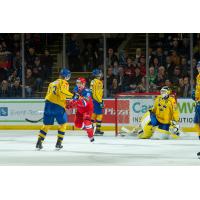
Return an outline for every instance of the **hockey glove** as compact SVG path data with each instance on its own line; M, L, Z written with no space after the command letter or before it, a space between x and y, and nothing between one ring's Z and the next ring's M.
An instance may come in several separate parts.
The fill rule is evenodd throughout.
M103 110L104 106L104 104L103 100L100 104L100 106Z
M78 100L80 96L79 93L74 93L73 97L71 98L74 100Z

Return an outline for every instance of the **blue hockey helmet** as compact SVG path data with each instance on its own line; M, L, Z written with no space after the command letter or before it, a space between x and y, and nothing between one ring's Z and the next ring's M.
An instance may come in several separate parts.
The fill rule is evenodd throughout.
M99 69L95 69L92 71L92 75L96 77L101 77L102 75L102 71Z
M71 78L71 74L70 70L69 70L65 68L63 68L62 70L61 68L60 75L61 76L65 78L65 80L69 80Z

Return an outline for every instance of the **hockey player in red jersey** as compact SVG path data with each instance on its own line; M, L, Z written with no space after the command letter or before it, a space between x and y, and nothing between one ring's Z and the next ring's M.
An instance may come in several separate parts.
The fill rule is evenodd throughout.
M94 131L95 131L92 125L91 118L93 111L93 105L91 93L89 89L85 87L86 83L86 80L83 78L78 78L76 82L76 85L74 89L74 93L78 94L81 96L77 99L71 100L68 107L69 108L75 107L76 109L75 123L75 127L82 129L86 131L91 142L95 141L94 140Z

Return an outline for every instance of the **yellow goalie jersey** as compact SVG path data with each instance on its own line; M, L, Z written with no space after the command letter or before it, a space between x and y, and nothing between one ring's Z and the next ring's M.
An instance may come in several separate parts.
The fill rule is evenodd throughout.
M61 106L61 107L66 108L66 99L68 98L72 98L73 96L74 95L70 92L69 91L69 85L67 81L66 80L58 79L49 84L47 93L45 99L51 102Z
M166 124L171 124L169 123L173 120L177 122L179 121L179 113L176 102L175 98L171 96L169 98L165 99L164 100L160 94L159 96L157 96L154 103L153 112L156 116L157 120L161 123Z
M92 98L99 103L102 103L103 93L103 84L101 80L95 78L95 79L92 80L90 86L90 87L92 94Z
M196 101L200 101L200 75L199 73L196 79L196 84L195 95L195 99Z

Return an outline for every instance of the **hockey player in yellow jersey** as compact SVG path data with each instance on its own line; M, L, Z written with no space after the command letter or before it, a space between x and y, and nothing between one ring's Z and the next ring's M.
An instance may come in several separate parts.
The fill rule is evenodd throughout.
M197 64L198 76L197 74L196 81L196 86L195 91L193 91L192 95L192 99L196 102L195 109L195 113L194 120L195 128L197 129L199 140L200 138L200 60Z
M56 149L60 149L63 147L62 144L66 128L67 117L66 112L66 99L71 97L72 99L73 95L69 90L69 85L67 81L71 78L71 73L68 69L64 68L60 71L60 75L58 79L53 82L49 84L47 93L45 99L45 104L43 120L43 125L38 136L38 140L35 148L39 150L43 148L42 144L50 127L50 126L54 124L54 120L55 118L58 124L59 124L58 129L56 148Z
M96 121L96 128L95 135L102 135L105 133L101 131L101 126L103 115L103 95L103 84L101 80L102 76L102 71L98 69L94 69L92 73L92 74L95 78L91 81L90 86L90 87L92 94L94 108L92 116L92 119L93 125Z
M171 91L168 86L164 86L161 90L161 95L157 96L155 100L153 108L151 109L142 117L141 124L142 131L139 132L138 137L142 139L146 139L151 138L153 134L155 139L169 139L171 135L173 139L179 136L179 127L178 123L179 119L179 112L177 108L176 99L171 95Z
M140 124L138 127L134 128L134 135L137 134L139 139L149 139L153 137L154 135L154 133L157 128L158 127L154 126L150 123L151 121L151 109L150 109L142 116ZM169 129L169 137L165 137L164 139L168 139L170 138L174 139L178 139L180 135L180 131L179 126L177 123L175 125L172 120ZM157 134L155 137L156 138L157 138ZM162 139L160 138L158 138L158 139Z

